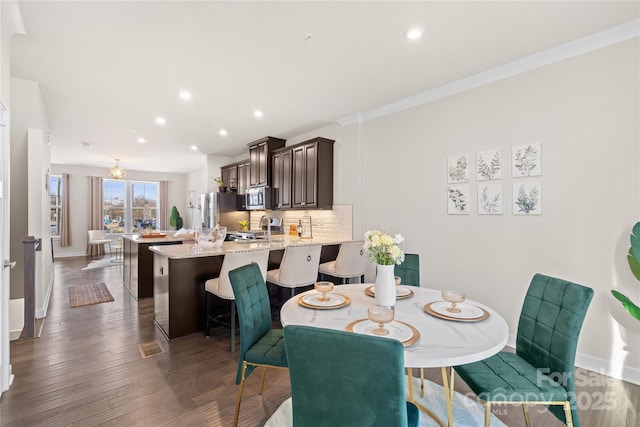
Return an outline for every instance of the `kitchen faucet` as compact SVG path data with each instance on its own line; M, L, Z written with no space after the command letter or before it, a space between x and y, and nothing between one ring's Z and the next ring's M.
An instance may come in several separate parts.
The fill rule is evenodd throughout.
M265 212L265 214L261 216L259 224L260 230L262 227L262 223L265 218L266 218L267 222L267 241L270 245L271 241L271 219L269 214Z

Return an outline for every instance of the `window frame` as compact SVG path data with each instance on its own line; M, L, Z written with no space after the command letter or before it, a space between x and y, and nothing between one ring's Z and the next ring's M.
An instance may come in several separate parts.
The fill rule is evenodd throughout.
M61 225L63 212L62 207L63 190L62 179L62 175L56 174L49 175L48 189L48 193L50 204L49 229L51 237L60 238ZM52 231L52 221L55 221L55 232ZM51 214L54 210L55 212L54 216L55 220L53 219Z
M136 186L141 184L145 187L149 185L155 186L156 204L155 208L151 208L151 216L155 219L155 223L150 224L151 227L157 228L161 222L160 197L160 181L130 180L117 180L104 178L103 183L102 212L103 212L103 228L108 235L134 234L140 230L139 225L134 217L134 211L142 208L135 206L135 195L134 191ZM107 214L107 201L111 201L108 196L112 199L112 190L106 187L114 184L112 183L122 183L125 187L120 190L123 195L122 215L118 215L118 225L110 227L114 207ZM110 190L108 195L106 193ZM153 214L155 211L155 218Z

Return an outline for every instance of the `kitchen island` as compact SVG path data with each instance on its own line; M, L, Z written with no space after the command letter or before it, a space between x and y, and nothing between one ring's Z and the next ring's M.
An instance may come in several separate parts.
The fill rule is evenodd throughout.
M167 246L152 246L148 249L153 252L153 288L155 323L167 338L172 339L204 329L206 293L204 286L205 281L219 276L224 254L228 251L265 247L270 248L268 269L278 268L285 248L289 245L313 243L323 244L320 263L335 260L341 243L345 239L332 239L322 238L304 239L283 237L274 240L270 243L261 240L242 242L224 242L221 248L207 248L191 243Z
M147 249L151 246L168 245L180 245L185 237L174 237L175 231L173 231L163 232L159 235L155 235L150 237L144 237L137 234L127 235L123 235L123 284L126 288L136 300L140 299L153 297L153 253Z

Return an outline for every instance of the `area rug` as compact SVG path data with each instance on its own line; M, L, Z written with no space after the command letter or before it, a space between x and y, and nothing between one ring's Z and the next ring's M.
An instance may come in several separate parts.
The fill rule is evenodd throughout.
M457 427L475 427L484 425L484 407L472 399L456 392L454 396L454 425ZM416 395L415 399L416 403L425 407L431 411L443 421L446 426L447 418L446 405L444 397L444 391L441 386L431 381L425 380L425 388L424 397L420 397L420 382L419 378L414 378L413 383L414 391ZM291 397L281 405L267 421L264 426L267 427L293 427L292 414ZM420 410L419 427L439 427L439 424L428 415ZM505 427L507 426L493 414L491 414L491 427Z
M97 304L102 303L115 301L104 282L74 286L69 288L69 303L71 308L75 308L77 307Z
M92 261L86 266L81 269L86 270L90 269L116 266L120 266L123 264L122 259L117 259L114 257L105 258L97 259Z

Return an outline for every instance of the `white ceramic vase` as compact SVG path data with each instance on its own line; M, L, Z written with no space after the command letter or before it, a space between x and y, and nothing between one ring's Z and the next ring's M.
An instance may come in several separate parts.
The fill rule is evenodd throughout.
M376 305L391 307L395 305L396 299L396 290L394 270L395 265L381 265L377 264L377 271L375 285L375 297Z

